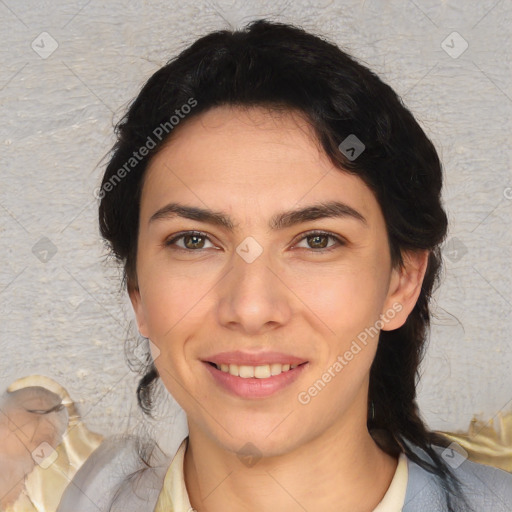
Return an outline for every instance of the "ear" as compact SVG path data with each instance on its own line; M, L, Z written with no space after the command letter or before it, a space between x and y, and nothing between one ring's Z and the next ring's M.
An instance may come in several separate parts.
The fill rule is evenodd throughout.
M420 251L407 251L402 254L403 266L393 269L390 281L388 292L382 313L383 316L387 316L388 320L382 328L382 330L393 330L402 326L413 309L417 301L420 294L423 281L428 264L429 254L428 250ZM391 318L385 313L392 310L397 313Z
M135 314L139 332L144 338L149 338L149 333L148 333L144 307L140 293L139 288L135 287L128 290L129 297Z

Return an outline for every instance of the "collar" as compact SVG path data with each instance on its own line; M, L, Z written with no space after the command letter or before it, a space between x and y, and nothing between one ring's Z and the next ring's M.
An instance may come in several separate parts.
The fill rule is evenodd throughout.
M160 493L154 512L190 512L194 510L191 505L185 483L184 476L184 457L188 441L188 435L181 443L167 471L164 481L163 487ZM373 512L394 512L401 511L404 504L408 480L408 469L407 458L405 454L401 453L399 457L398 464L394 476L386 493Z

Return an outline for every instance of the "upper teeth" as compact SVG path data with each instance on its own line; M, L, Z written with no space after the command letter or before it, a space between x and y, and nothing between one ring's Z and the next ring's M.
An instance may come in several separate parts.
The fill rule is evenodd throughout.
M272 364L269 364L257 366L253 366L230 364L216 364L217 369L235 376L238 376L244 378L268 378L297 367L297 364L283 364L276 363Z

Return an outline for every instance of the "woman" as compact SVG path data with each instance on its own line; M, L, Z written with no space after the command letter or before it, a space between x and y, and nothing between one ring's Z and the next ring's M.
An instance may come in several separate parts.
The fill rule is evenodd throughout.
M219 31L201 38L151 77L118 126L118 139L98 192L101 233L120 262L141 335L149 340L152 359L138 387L139 405L149 414L158 378L186 412L189 432L174 457L167 457L157 446L144 451L137 440L117 438L103 444L80 470L61 501L60 511L96 510L251 511L446 511L509 511L512 505L512 475L468 460L447 439L426 429L415 402L417 371L427 336L430 297L441 266L440 245L446 236L447 218L441 204L442 168L433 145L397 95L373 73L332 44L293 26L258 20L239 32Z

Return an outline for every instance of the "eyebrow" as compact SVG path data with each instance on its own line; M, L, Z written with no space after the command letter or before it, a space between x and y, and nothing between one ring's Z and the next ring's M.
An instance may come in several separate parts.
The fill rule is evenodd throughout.
M366 225L367 221L361 213L344 203L337 201L326 202L314 204L300 209L281 212L273 216L270 221L269 225L272 230L281 230L302 223L309 221L326 218L351 218L357 220ZM187 206L176 203L169 203L155 212L150 218L148 224L158 220L179 217L195 220L225 228L230 231L235 230L235 225L229 216L221 212L203 208Z

